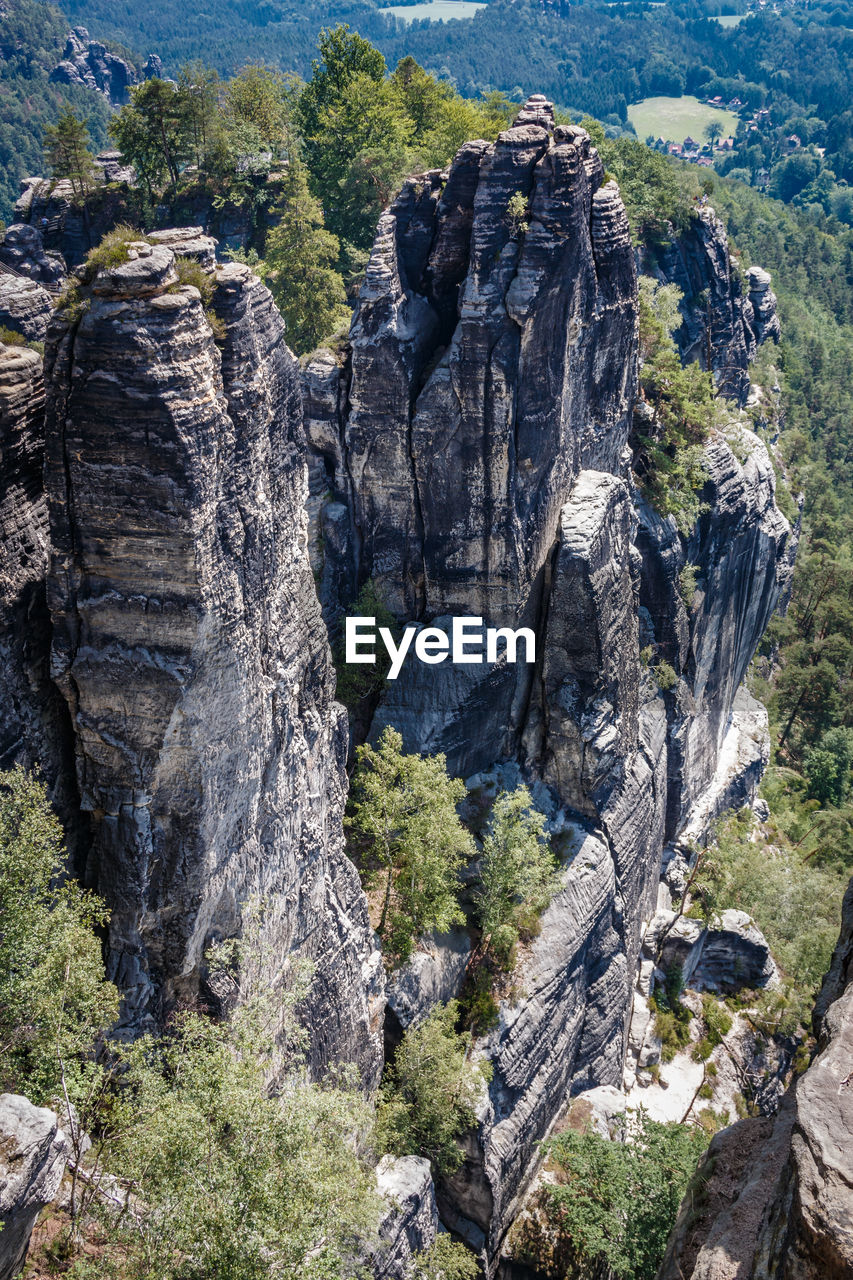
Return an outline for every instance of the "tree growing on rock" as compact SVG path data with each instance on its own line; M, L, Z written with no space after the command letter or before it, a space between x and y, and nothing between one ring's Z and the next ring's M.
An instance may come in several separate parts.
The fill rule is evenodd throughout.
M455 808L466 795L464 782L448 777L445 755L423 757L402 752L402 735L390 726L384 730L376 747L366 744L358 749L346 821L351 843L367 887L380 883L382 899L378 931L391 959L400 963L410 955L417 937L432 929L443 931L464 920L457 898L459 869L474 853L473 839L461 822Z
M67 106L60 114L55 126L46 127L44 133L44 147L45 159L51 176L56 179L69 179L75 200L83 206L92 189L95 173L94 157L89 148L89 132L87 123L79 118L71 107Z
M480 885L476 894L476 908L484 939L501 967L511 969L514 963L515 947L521 934L531 935L538 931L538 917L550 901L559 886L555 859L545 832L545 817L535 808L528 788L522 785L512 792L502 792L496 800L490 827L484 839L480 870Z
M380 1138L388 1150L398 1155L419 1154L429 1159L436 1174L449 1175L460 1167L463 1157L457 1140L476 1123L476 1105L488 1076L488 1069L469 1059L470 1038L456 1031L459 1010L456 1001L437 1005L423 1022L407 1031L384 1083L378 1121Z

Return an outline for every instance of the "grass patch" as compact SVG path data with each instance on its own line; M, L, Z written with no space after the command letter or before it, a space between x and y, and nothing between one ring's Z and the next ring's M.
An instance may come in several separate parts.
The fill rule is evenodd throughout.
M732 112L708 106L692 96L686 95L679 98L667 97L650 97L628 107L628 118L635 128L638 138L643 139L651 135L656 139L660 137L673 142L681 143L689 136L695 140L704 143L704 128L713 121L722 125L724 138L733 134L737 131L738 117Z

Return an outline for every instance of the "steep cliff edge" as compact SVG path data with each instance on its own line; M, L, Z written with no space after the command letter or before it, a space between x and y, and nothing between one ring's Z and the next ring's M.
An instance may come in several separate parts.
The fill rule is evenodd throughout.
M222 344L218 349L197 288L179 285L171 247L140 244L130 249L128 262L98 273L81 318L52 325L47 346L46 480L52 550L48 595L53 622L52 673L71 711L82 809L91 817L92 838L85 876L112 908L107 968L124 993L123 1019L138 1028L174 1003L203 993L205 946L238 930L242 903L252 894L266 898L265 931L281 978L291 955L307 956L317 967L310 999L314 1067L339 1059L357 1063L368 1086L376 1082L380 1065L381 972L357 875L342 851L345 739L344 711L333 702L333 672L305 548L303 509L304 461L297 371L270 295L245 267L217 269L213 305Z
M698 1171L705 1187L698 1206L691 1195L683 1204L658 1280L845 1280L853 1274L853 1023L853 881L844 899L840 938L814 1013L818 1052L807 1070L793 1085L775 1118L747 1119L718 1134Z
M715 780L738 686L790 572L790 530L775 506L773 470L762 443L744 431L736 456L722 434L713 433L705 451L706 511L688 537L646 508L634 485L627 446L637 388L637 280L626 212L583 128L554 126L550 104L537 96L493 145L475 141L462 147L448 173L431 172L410 181L380 223L346 349L315 354L302 374L311 459L311 541L325 614L334 623L368 577L400 620L443 625L450 615L474 615L491 625L529 626L537 635L537 663L426 667L413 660L385 690L368 733L373 739L387 723L401 730L407 750L445 751L451 772L483 778L510 767L532 784L554 830L566 833L562 887L517 975L526 999L501 1001L498 1027L477 1045L493 1065L493 1079L462 1170L438 1192L444 1219L480 1250L490 1272L536 1162L536 1151L573 1091L621 1081L642 924L653 912L664 842L679 832ZM727 359L738 369L737 395L747 381L748 342L735 339L739 303L721 227L709 210L696 233L719 268L712 281L730 318ZM662 693L642 654L667 657L676 685ZM691 563L699 588L687 606L679 577Z

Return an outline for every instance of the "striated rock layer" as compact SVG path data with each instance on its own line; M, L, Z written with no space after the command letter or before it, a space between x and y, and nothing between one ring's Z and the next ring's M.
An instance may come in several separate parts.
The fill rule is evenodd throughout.
M475 615L491 626L530 626L537 638L536 663L425 666L413 659L387 687L368 729L373 739L387 723L401 730L407 750L444 751L451 771L463 775L519 768L566 844L562 890L543 917L541 934L520 964L521 1003L501 1002L499 1026L477 1046L493 1063L492 1083L462 1169L438 1194L444 1220L480 1250L489 1275L536 1163L536 1150L573 1091L621 1083L642 922L653 913L662 848L716 779L737 688L790 570L790 530L775 507L772 468L761 443L744 433L741 464L721 435L707 446L707 511L688 540L644 507L631 483L628 440L637 388L637 285L626 212L583 128L553 125L552 105L537 95L496 142L463 145L448 173L430 172L411 180L381 218L346 350L312 357L302 375L310 460L310 544L323 607L333 626L368 578L400 620L446 626L450 616ZM712 341L723 345L740 394L755 341L718 221L703 209L693 233L700 243L688 266L713 291L719 316ZM424 1005L426 961L401 979L407 1019ZM663 695L640 654L646 648L673 666L676 685ZM686 607L678 578L688 561L696 567L696 598Z
M204 951L211 940L239 930L242 905L252 894L266 897L265 935L275 961L272 982L286 975L290 955L308 957L316 967L310 998L313 1066L341 1059L357 1063L368 1086L376 1082L381 1063L381 971L358 878L343 852L341 819L345 787L346 724L343 709L333 702L333 671L306 551L303 509L304 463L297 369L270 295L245 266L218 269L213 309L223 330L217 347L197 289L178 285L172 248L138 244L128 262L97 275L85 314L71 325L60 318L50 330L47 351L46 477L52 549L48 591L53 624L52 671L72 717L81 807L91 818L92 836L85 876L111 906L107 970L125 993L124 1021L137 1028L175 1002L204 994ZM176 233L176 248L204 253Z

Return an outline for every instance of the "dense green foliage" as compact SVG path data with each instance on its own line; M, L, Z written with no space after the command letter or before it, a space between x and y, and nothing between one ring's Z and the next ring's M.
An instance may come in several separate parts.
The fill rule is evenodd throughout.
M628 1141L609 1140L594 1133L564 1132L546 1144L548 1163L556 1177L555 1185L545 1184L537 1195L533 1214L515 1228L512 1242L517 1255L534 1264L545 1276L568 1280L582 1280L591 1275L608 1275L617 1280L653 1280L663 1256L666 1242L685 1191L706 1144L702 1131L685 1125L655 1123L642 1111L629 1119Z
M661 286L648 276L639 278L640 402L636 409L633 435L634 469L649 500L664 515L673 515L682 534L688 534L700 514L700 493L706 479L702 458L702 446L711 428L722 424L724 411L717 398L713 378L695 363L683 365L671 335L680 320L678 312L679 291L673 285ZM662 662L657 669L660 688L670 688L675 682L675 672Z
M76 1106L88 1092L92 1073L91 1050L118 1014L118 998L114 987L104 979L100 945L93 930L105 922L107 914L102 901L81 889L74 880L61 878L64 858L61 829L48 804L43 783L19 769L0 775L0 1089L24 1092L37 1104L49 1103L64 1092Z
M555 860L545 833L545 817L535 809L529 790L521 784L514 792L502 792L496 799L489 828L484 838L480 866L480 882L475 894L477 916L486 942L501 968L511 970L514 965L516 945L520 936L528 938L538 931L538 917L559 887Z
M458 1005L453 1001L435 1007L423 1022L407 1031L387 1072L378 1122L381 1139L390 1151L399 1154L414 1152L429 1158L436 1174L452 1174L462 1163L463 1153L456 1140L476 1123L475 1108L487 1077L483 1065L469 1059L470 1037L457 1032Z
M372 1115L356 1081L343 1074L319 1086L308 1083L301 1065L306 1036L295 1020L295 1009L308 993L311 971L303 966L279 978L280 960L264 937L264 904L247 904L242 939L223 944L207 956L210 968L228 968L239 995L235 1013L219 1023L194 1010L177 1013L161 1037L146 1036L129 1046L104 1039L118 1011L117 992L106 980L96 928L107 922L103 904L64 875L61 831L40 782L18 769L0 776L0 1087L58 1108L71 1143L73 1173L68 1238L58 1242L71 1275L83 1278L108 1275L120 1280L191 1280L215 1275L240 1280L268 1277L349 1277L356 1242L370 1239L382 1209L375 1190ZM75 1251L83 1230L98 1240L97 1256Z
M87 121L96 149L104 144L109 108L104 97L82 88L49 83L49 74L62 57L69 22L53 7L35 0L5 0L0 25L0 219L10 220L12 207L19 193L20 179L42 173L44 168L42 147L45 128L56 124L62 111L71 105Z
M465 921L457 900L459 868L474 855L473 839L460 821L456 808L466 794L463 781L447 777L445 756L424 757L402 752L402 736L391 727L385 728L375 748L368 744L358 747L346 821L352 848L368 886L381 880L382 908L377 928L391 959L402 960L410 954L416 939L430 928L442 931Z

